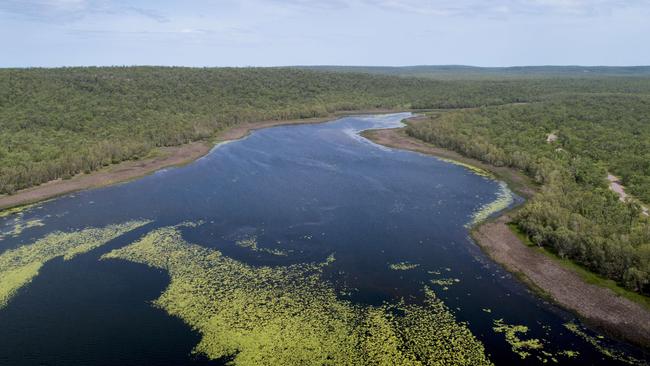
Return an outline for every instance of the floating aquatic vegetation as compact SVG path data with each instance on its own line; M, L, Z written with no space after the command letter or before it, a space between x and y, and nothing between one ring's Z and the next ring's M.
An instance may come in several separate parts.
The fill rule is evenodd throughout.
M471 333L465 324L456 322L454 316L429 288L425 289L425 300L423 304L406 304L402 302L377 306L356 304L339 298L333 286L321 278L323 269L335 260L332 255L322 263L310 263L273 267L255 267L232 259L215 250L188 243L174 226L153 231L135 243L108 253L103 258L123 259L162 269L169 273L172 283L154 303L172 315L177 316L201 333L202 339L194 350L215 359L229 356L236 365L295 365L381 364L388 365L489 365L483 346Z
M488 171L478 167L459 161L456 160L439 157L436 158L439 159L439 160L456 165L461 166L467 169L480 176L491 178L493 178L493 175L489 172Z
M420 266L420 264L416 264L407 262L401 262L397 263L391 264L388 266L393 270L402 270L402 271L415 269L416 268Z
M472 216L472 220L467 226L473 226L486 220L492 215L509 207L514 201L513 194L507 186L506 182L499 182L499 190L497 194L497 198L493 201L480 207Z
M24 220L23 218L24 212L18 212L15 217L9 225L9 230L0 231L0 241L7 237L15 237L19 235L26 229L41 226L45 226L41 219L36 219Z
M608 357L614 360L626 363L632 365L646 365L643 361L637 359L621 351L611 348L604 346L601 341L597 338L588 334L588 333L577 324L573 322L570 322L563 325L567 328L567 329L595 347L599 352Z
M28 210L38 205L36 204L26 204L28 205L19 206L6 209L0 210L0 218L6 217L10 215L21 213L23 213ZM42 201L41 204L43 203Z
M195 228L204 224L205 224L205 221L203 220L200 220L196 221L186 221L176 225L175 227L182 227Z
M574 358L578 356L579 354L579 352L578 351L568 350L557 352L556 355L561 356L565 356L569 358Z
M5 252L0 255L0 308L4 307L20 288L29 283L38 273L41 267L48 261L60 256L67 260L100 246L123 234L146 224L148 221L132 221L122 224L108 226L104 228L90 228L71 233L56 232L48 235L32 244L22 246Z
M256 235L251 237L244 239L236 241L236 245L240 247L249 249L256 252L262 252L278 256L287 256L288 254L287 252L280 249L274 248L259 248Z
M520 334L524 335L528 332L529 328L523 325L512 325L506 324L502 319L494 320L494 331L498 333L504 333L506 340L511 346L513 352L519 355L521 359L525 359L535 352L535 356L541 363L546 363L550 360L557 364L559 357L572 358L579 356L579 352L570 350L565 350L554 352L543 350L545 342L539 339L534 338L523 340L525 339L520 338ZM489 313L490 311L483 310Z
M7 237L14 237L18 236L26 229L39 226L45 226L41 219L35 219L25 220L24 217L25 213L35 208L41 208L34 204L30 204L28 205L20 206L0 211L0 219L5 218L4 228L0 230L0 241Z
M444 278L442 279L434 279L430 281L433 284L441 286L450 286L460 282L460 279L456 278Z
M542 349L543 345L539 339L532 338L527 340L522 340L519 336L519 334L524 334L528 332L528 327L523 325L511 325L504 323L503 319L494 320L494 331L498 333L504 333L507 342L511 345L513 352L517 353L523 360L532 354L528 351L533 350Z

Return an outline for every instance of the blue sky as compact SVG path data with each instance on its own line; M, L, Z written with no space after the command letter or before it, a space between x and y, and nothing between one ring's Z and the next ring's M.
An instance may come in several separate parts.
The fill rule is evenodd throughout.
M650 65L650 0L292 0L192 0L180 1L158 0L113 1L103 0L0 0L0 41L2 45L0 67L101 65L264 66L332 64L341 65L384 65L461 64L483 66L541 65Z

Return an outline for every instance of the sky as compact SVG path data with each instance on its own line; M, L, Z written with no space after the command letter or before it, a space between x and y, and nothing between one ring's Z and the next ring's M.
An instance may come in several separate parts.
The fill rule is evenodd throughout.
M0 67L38 67L110 65L225 66L347 65L444 65L457 64L481 66L554 65L650 65L650 0L303 0L131 0L0 0Z

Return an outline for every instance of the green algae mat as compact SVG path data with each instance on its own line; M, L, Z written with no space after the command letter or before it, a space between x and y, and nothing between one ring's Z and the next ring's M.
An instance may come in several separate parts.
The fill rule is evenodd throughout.
M471 333L465 324L457 322L452 314L430 289L424 287L425 301L421 304L407 304L403 302L378 306L363 306L339 299L333 287L321 279L322 269L336 259L332 256L321 262L278 267L254 267L227 257L218 251L185 242L177 227L164 227L151 232L136 243L104 255L102 259L120 259L141 263L167 271L171 278L171 284L154 304L169 313L182 319L201 333L202 338L195 350L214 359L232 357L232 363L239 365L490 365L483 346Z
M58 257L62 257L67 260L101 246L123 234L145 225L149 221L133 221L122 224L112 225L102 228L92 228L71 232L54 232L35 242L21 247L3 252L0 256L0 309L6 305L19 289L27 284L38 275L40 268L47 262Z
M0 365L22 366L115 365L125 366L212 365L433 365L644 365L649 358L643 352L583 326L577 318L535 296L481 252L468 235L472 226L521 201L506 186L484 171L419 154L379 147L356 135L365 128L395 128L408 114L346 118L326 124L282 127L256 131L243 140L223 145L192 164L119 185L87 191L0 213Z

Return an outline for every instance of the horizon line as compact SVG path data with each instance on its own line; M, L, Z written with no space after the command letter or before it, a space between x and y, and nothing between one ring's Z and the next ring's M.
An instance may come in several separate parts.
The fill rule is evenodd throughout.
M141 67L172 68L275 68L306 68L327 67L336 68L340 67L357 68L393 68L397 69L402 68L435 67L445 67L483 69L503 69L526 68L650 68L650 64L645 65L641 64L625 65L612 65L600 64L592 65L570 64L550 64L528 65L488 66L482 66L466 64L421 64L389 65L335 64L308 64L286 65L263 65L211 66L167 65L155 64L112 64L110 65L70 65L48 66L0 66L0 69L47 69L80 68L118 68Z

